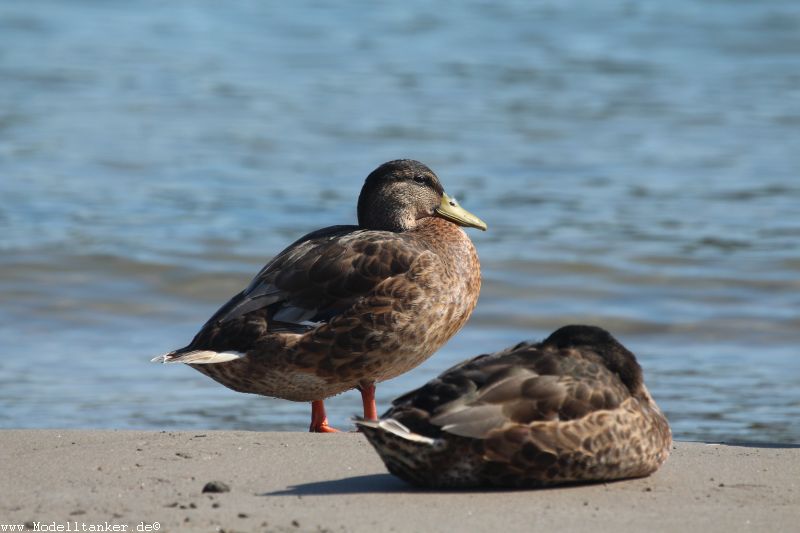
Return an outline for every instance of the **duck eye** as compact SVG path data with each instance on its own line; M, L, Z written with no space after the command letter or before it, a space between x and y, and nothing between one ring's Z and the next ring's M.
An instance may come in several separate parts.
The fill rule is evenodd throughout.
M413 179L415 182L423 184L426 183L426 178L423 176L419 175L415 175L413 178Z

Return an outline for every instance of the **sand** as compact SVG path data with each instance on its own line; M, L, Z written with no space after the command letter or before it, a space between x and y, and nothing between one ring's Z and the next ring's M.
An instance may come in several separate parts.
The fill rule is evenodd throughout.
M312 435L307 433L90 431L54 430L0 430L0 532L3 524L25 524L26 530L97 531L385 531L407 532L460 531L624 531L720 531L798 531L800 527L800 446L748 446L678 442L663 469L648 478L544 490L447 492L417 490L390 475L361 434ZM216 480L229 485L230 492L202 493L205 484Z

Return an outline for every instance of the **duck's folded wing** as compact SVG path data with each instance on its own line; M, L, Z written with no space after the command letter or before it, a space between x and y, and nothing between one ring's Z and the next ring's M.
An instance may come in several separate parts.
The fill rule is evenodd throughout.
M595 411L616 408L629 396L628 391L616 376L606 371L593 362L574 358L563 358L556 352L538 358L534 363L524 366L490 362L478 369L472 369L474 390L436 408L431 414L430 422L445 432L460 436L483 439L488 437L494 430L517 426L529 426L538 422L560 422L579 419ZM464 376L445 376L440 377L447 381L453 381Z
M203 329L224 327L228 324L248 318L260 318L269 331L304 331L347 310L387 278L407 273L420 250L400 235L358 229L352 226L337 226L317 231L302 238L282 252L263 268L246 289L225 304L206 324Z

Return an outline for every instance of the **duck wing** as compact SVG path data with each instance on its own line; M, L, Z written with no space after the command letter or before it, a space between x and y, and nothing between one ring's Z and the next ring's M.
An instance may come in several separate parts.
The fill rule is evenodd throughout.
M397 399L392 410L384 416L392 417L415 430L431 437L438 437L442 432L469 438L486 439L496 430L517 426L528 426L537 422L560 422L579 419L599 410L616 408L631 395L617 375L607 370L598 354L585 347L561 349L528 343L495 354L480 356L452 368L422 387Z
M332 319L365 298L376 286L388 278L406 273L423 250L401 234L382 231L362 230L355 226L334 226L310 233L289 246L266 265L245 289L220 308L207 322L189 346L181 350L205 348L247 350L249 344L268 333L302 333Z

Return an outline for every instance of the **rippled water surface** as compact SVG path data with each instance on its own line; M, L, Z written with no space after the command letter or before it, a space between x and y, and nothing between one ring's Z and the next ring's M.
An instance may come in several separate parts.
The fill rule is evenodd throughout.
M609 328L640 357L649 386L681 439L800 442L800 67L800 4L792 1L556 2L406 2L387 8L360 1L332 8L309 0L278 5L252 1L17 1L0 4L0 427L37 427L305 429L308 405L232 393L188 368L150 365L150 357L184 344L219 305L244 286L264 262L301 234L321 226L354 222L356 198L365 175L383 161L400 157L419 158L437 171L448 191L489 224L489 232L469 231L482 258L484 285L478 308L467 326L428 363L378 388L379 407L463 358L547 334L564 323L589 322ZM328 402L333 424L341 426L361 408L357 393L349 392Z

